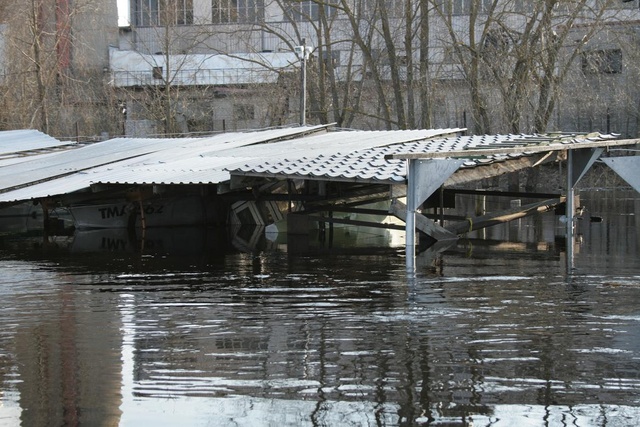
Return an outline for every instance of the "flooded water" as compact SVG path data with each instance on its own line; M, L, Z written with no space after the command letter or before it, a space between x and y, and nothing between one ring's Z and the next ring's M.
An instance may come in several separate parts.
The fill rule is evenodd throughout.
M260 231L238 232L233 239L218 230L174 230L133 240L125 234L96 232L42 243L42 239L3 238L0 249L0 426L144 426L421 426L635 426L640 418L640 242L639 195L633 192L582 195L588 211L579 225L573 268L568 271L562 222L552 213L480 232L438 252L421 253L416 274L407 274L401 238L375 235L364 230L336 229L330 239L266 241Z

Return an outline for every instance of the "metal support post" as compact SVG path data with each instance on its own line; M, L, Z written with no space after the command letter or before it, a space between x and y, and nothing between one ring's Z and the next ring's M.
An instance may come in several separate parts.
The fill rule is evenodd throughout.
M568 150L567 157L567 187L565 216L566 218L566 251L567 273L569 276L574 268L574 246L575 242L573 218L575 213L574 198L574 188L573 175L574 171L573 158L573 150Z
M442 186L447 179L463 164L464 159L409 159L408 163L407 178L407 199L405 225L406 267L408 272L415 272L415 259L417 242L416 235L416 216L419 206L431 195ZM431 224L436 240L458 238L454 234L450 233L435 224Z
M300 125L305 127L306 123L306 65L310 51L311 49L306 46L306 39L302 38L302 46L296 46L295 51L297 55L301 62L301 81L300 108Z
M566 216L567 271L569 275L574 268L574 250L575 238L574 234L575 230L574 218L575 214L575 187L580 179L585 175L588 170L600 156L605 148L597 147L599 148L587 148L575 150L571 149L567 150L567 184L566 207Z
M406 235L405 239L406 267L408 272L414 272L415 270L416 241L415 218L417 207L417 202L418 198L416 184L416 172L417 168L416 163L420 160L408 160L407 185L407 202L405 228Z

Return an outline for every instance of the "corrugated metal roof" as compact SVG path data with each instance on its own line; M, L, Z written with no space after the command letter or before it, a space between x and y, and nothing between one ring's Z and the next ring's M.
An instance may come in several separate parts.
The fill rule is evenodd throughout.
M363 149L401 141L413 141L456 132L461 129L441 129L437 130L394 131L356 131L332 132L310 135L299 138L265 144L248 145L244 144L228 145L216 150L211 149L201 153L199 157L186 154L183 149L175 149L147 156L141 157L137 163L132 163L129 168L122 168L118 171L113 171L96 181L105 184L169 184L214 183L224 182L230 179L229 170L238 168L248 162L261 163L270 158L287 162L322 153L330 153L349 152L356 148Z
M401 131L343 131L323 132L328 126L315 126L277 129L262 131L227 133L202 138L164 139L134 138L118 138L69 151L35 157L18 165L6 165L0 168L0 202L12 202L60 195L89 189L94 184L130 185L149 184L214 184L230 180L229 170L240 169L248 164L256 164L259 171L261 166L281 163L287 167L302 166L300 170L286 169L291 173L304 175L315 164L306 165L304 160L319 157L313 176L321 176L323 169L322 162L341 163L339 167L334 165L328 177L342 176L347 179L357 176L395 181L402 172L393 170L399 167L397 161L362 164L358 159L363 150L373 150L378 147L417 144L426 144L425 140L462 131L462 129L411 130ZM271 167L270 172L278 173L279 169ZM390 152L383 149L380 153Z
M48 149L73 144L69 142L64 142L36 130L20 130L0 131L0 157L20 156L24 156L28 154L32 151Z
M52 180L39 183L0 194L0 203L5 202L16 202L25 201L59 195L72 193L78 191L88 189L90 186L84 173L79 173L68 176L63 179Z
M294 137L300 137L308 133L323 131L328 126L309 126L246 132L223 133L208 137L159 139L141 138L118 138L72 150L44 156L38 156L19 164L10 164L0 167L0 202L12 202L65 194L85 189L96 183L121 184L139 184L218 183L229 179L229 174L224 168L249 159L234 156L227 159L215 153L231 153L243 147Z
M27 185L60 177L84 170L159 150L163 147L167 148L171 146L170 142L145 139L130 140L126 138L122 138L89 145L75 150L60 152L43 158L39 157L20 163L0 168L0 189L8 189Z
M8 166L15 165L21 163L30 162L37 158L42 160L46 159L50 156L57 154L60 151L44 151L36 153L25 155L12 156L5 158L0 158L0 169ZM78 149L81 146L77 146Z
M352 151L345 154L322 154L315 156L306 156L298 159L294 162L289 159L278 159L249 162L238 168L230 171L232 175L263 177L321 179L340 181L350 181L384 183L404 183L406 178L406 159L385 159L385 156L392 154L448 152L458 150L510 147L534 143L547 144L552 140L560 138L572 138L568 135L556 135L552 137L542 137L538 135L483 135L481 136L460 136L436 139L393 143L389 145ZM494 155L478 158L465 160L463 167L474 167L521 157L527 153L515 153L506 155ZM600 137L606 140L609 136L604 135ZM564 142L571 143L570 139Z
M252 147L234 151L234 155L257 158L258 162L266 158L279 158L285 160L294 160L313 157L322 154L326 155L342 153L346 154L354 151L394 144L428 140L437 137L461 132L463 129L457 128L453 129L405 130L383 131L337 131L308 136L302 139L290 140L275 144Z
M92 183L111 184L130 184L134 185L149 184L162 184L166 185L183 184L214 184L230 180L230 175L226 168L239 166L246 161L254 160L251 158L225 157L193 157L170 162L155 164L144 164L130 165L126 167L108 167L97 169L88 173Z
M0 202L9 202L55 196L89 189L92 184L130 185L149 184L215 184L229 180L230 174L264 177L321 179L385 183L400 183L406 180L406 161L402 159L385 159L388 155L414 153L445 153L457 150L512 147L530 144L545 144L564 138L564 143L572 143L571 136L563 135L543 136L537 135L443 136L458 133L461 129L415 130L397 131L339 131L323 132L327 126L276 129L261 131L227 133L201 138L165 139L119 138L68 151L33 158L20 164L0 166ZM513 153L469 158L464 164L465 168L521 157L524 153ZM594 138L606 139L614 136L601 135Z

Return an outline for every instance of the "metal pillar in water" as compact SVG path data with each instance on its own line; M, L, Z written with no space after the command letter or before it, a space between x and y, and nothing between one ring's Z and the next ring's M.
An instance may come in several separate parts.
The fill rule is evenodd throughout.
M417 200L416 189L413 184L416 180L415 175L416 166L415 165L416 160L408 160L409 163L407 177L407 211L405 225L405 245L406 267L407 271L411 272L415 271L416 240L415 223L415 216L417 208Z
M416 240L416 216L419 206L431 195L442 186L447 179L463 164L464 159L408 159L407 182L407 196L405 230L406 267L408 272L415 272Z
M567 260L567 273L570 275L574 268L575 222L574 224L575 208L575 187L579 181L593 164L600 156L605 148L592 148L590 149L567 150L567 185L566 204L566 242L567 248L566 252Z
M567 273L569 276L574 268L574 247L575 243L574 228L574 217L575 213L574 198L575 194L573 180L573 150L568 150L567 157L567 187L565 216L566 218L566 251Z

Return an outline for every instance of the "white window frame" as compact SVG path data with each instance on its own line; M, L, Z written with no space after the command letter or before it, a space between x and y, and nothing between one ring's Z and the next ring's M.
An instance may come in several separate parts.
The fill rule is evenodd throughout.
M175 12L171 18L170 25L189 25L193 24L193 0L133 0L131 3L131 9L132 23L137 26L144 27L166 25L166 12L168 7L174 8Z
M324 8L324 13L327 18L332 18L336 16L338 9L331 5L337 3L336 0L326 0L322 1L306 0L302 0L300 1L292 1L288 3L289 14L292 20L296 22L317 21L320 16L320 7Z
M212 23L216 24L237 23L255 23L264 21L264 0L212 0Z

